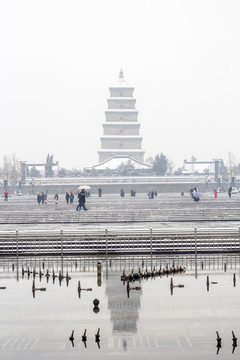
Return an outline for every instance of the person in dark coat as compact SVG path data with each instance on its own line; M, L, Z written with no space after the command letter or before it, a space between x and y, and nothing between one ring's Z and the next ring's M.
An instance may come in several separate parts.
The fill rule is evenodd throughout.
M228 195L230 199L231 197L232 191L232 187L229 187L228 191Z
M44 204L45 202L45 195L43 191L41 194L41 203Z
M194 189L192 188L190 188L190 192L189 190L191 198L193 198L193 193Z
M68 205L69 201L70 196L68 192L66 192L65 198Z
M41 202L41 196L38 192L37 199L38 204L42 203Z
M54 197L55 203L56 204L58 204L59 197L57 193L56 193Z
M73 203L74 197L73 191L72 193L71 191L70 198L70 203Z
M78 211L79 209L80 211L82 206L85 211L87 210L85 206L85 191L83 188L80 193L78 195L78 201L79 203L76 209Z
M99 186L98 191L98 195L100 198L102 194L102 190Z
M125 196L125 193L123 189L121 189L120 192L120 196L123 197Z

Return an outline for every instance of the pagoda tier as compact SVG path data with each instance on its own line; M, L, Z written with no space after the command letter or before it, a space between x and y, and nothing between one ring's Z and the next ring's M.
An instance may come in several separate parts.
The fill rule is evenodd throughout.
M138 135L106 135L102 137L101 136L102 149L141 149L141 147L142 137Z
M126 133L129 135L139 135L139 132L140 124L136 122L124 122L124 127L122 123L123 122L109 122L103 124L104 132L105 135L125 135Z
M124 110L120 109L113 109L105 111L106 121L106 122L111 121L123 121L121 122L128 121L137 121L138 111L137 111L133 109Z
M131 98L127 98L115 97L117 98L113 98L107 99L108 104L108 108L111 109L135 109L135 107L136 99Z
M120 71L119 78L115 84L109 88L110 92L110 98L107 99L109 109L105 111L106 122L103 124L104 134L101 138L101 150L99 150L99 161L100 163L115 155L123 155L130 156L134 159L143 162L144 152L141 148L142 138L139 134L140 125L137 120L138 112L135 108L136 99L133 96L134 88L129 85L124 79L122 70Z

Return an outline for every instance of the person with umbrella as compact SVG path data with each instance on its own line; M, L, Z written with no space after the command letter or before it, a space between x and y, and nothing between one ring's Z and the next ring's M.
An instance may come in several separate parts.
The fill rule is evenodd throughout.
M87 208L85 206L86 199L85 198L85 188L83 187L79 187L80 191L81 190L78 195L78 202L79 202L77 207L76 209L77 211L82 209L80 208L83 207L83 210L86 211L87 211Z
M193 192L193 198L195 202L198 202L202 196L201 192L200 192L196 189L197 190Z

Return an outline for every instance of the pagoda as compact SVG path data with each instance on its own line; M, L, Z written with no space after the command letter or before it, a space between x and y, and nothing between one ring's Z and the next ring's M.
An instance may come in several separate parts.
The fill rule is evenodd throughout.
M122 69L119 74L119 79L109 88L110 94L110 98L107 99L108 104L108 108L105 112L106 119L103 124L104 134L101 138L101 150L98 151L99 157L99 163L103 163L113 158L129 158L141 163L144 163L144 152L141 147L142 138L139 134L140 124L137 119L138 115L138 112L135 108L136 99L133 96L134 88L125 81Z

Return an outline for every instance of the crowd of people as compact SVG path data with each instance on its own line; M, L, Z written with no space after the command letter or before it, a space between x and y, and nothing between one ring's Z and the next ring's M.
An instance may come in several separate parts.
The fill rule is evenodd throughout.
M87 209L85 205L87 195L88 197L90 193L86 194L84 189L83 189L77 194L78 200L78 205L76 209L78 211L80 211L82 207L85 212ZM38 204L47 204L48 202L48 196L46 191L46 193L42 192L41 195L39 192L37 195L37 200ZM75 194L74 190L72 190L69 195L69 192L66 192L65 196L65 200L67 204L72 204L74 201ZM59 197L58 193L56 193L53 198L56 205L57 205L59 201Z
M157 194L157 191L149 190L148 193L148 198L150 199L154 199L154 195L156 198Z
M82 208L86 211L85 203L87 197L91 196L91 192L84 189L80 189L82 190L77 192L78 204L76 209L78 212ZM196 202L198 202L202 196L201 192L195 187L191 187L189 191L191 198ZM38 204L48 204L48 196L47 191L45 192L37 193L37 200ZM75 191L71 189L71 193L67 192L65 194L65 200L67 204L73 204L75 196ZM149 199L154 199L157 195L157 191L149 190L147 194ZM231 198L233 189L231 185L226 191L228 194L229 198ZM4 201L8 201L8 197L9 195L8 190L5 190L3 194L4 198ZM53 198L56 205L57 205L59 201L59 196L57 192ZM218 195L218 189L213 189L214 199L217 199ZM131 189L130 195L134 197L136 196L136 191ZM120 191L120 196L123 197L125 196L125 192L123 188ZM101 197L102 195L102 190L99 186L98 191L98 196ZM181 191L181 196L184 196L184 190Z
M73 203L74 199L74 194L76 193L72 190L70 194L67 192L66 191L65 199L67 204L72 203Z
M48 202L48 196L46 191L46 193L42 192L41 195L39 192L37 195L37 200L38 204L47 204Z

